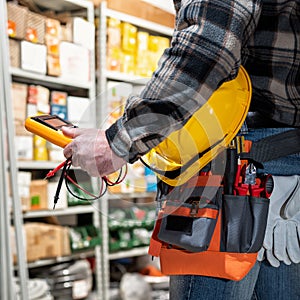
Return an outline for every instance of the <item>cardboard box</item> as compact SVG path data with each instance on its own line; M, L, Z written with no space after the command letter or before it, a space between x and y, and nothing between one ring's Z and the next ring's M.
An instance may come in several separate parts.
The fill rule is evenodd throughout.
M57 257L62 255L62 247L61 242L62 244L61 234L61 230L59 226L52 225L48 225L48 224L41 227L41 231L42 237L41 239L43 247L42 248L42 257L45 258Z
M17 173L18 179L18 189L20 200L21 198L22 211L26 211L30 210L31 205L30 198L30 186L32 174L31 172L20 171Z
M61 25L59 20L54 19L50 18L46 18L45 23L45 32L46 36L50 36L55 37L60 39L61 37Z
M24 125L24 120L20 121L22 120L14 120L15 135L18 136L27 136L32 137L32 133L26 130L25 126Z
M38 209L36 210L43 209L48 209L48 182L45 180L32 180L30 186L31 210L32 209L33 210Z
M46 62L47 50L45 45L36 44L29 42L25 41L21 41L21 68L25 70L34 72L42 74L46 74L47 69Z
M21 58L20 43L18 40L10 39L9 40L9 47L10 61L10 65L11 67L20 68L21 64Z
M31 223L26 223L24 224L24 228L26 240L26 251L27 261L29 262L37 260L41 258L42 258L42 254L41 247L39 231L40 229L40 223L29 222Z
M43 16L39 14L29 11L28 11L27 15L26 24L26 28L25 39L30 42L42 44L44 44L45 38L45 22L46 18Z
M59 56L51 55L47 55L47 74L51 76L59 76L61 75L61 71L60 62Z
M68 96L67 99L68 113L68 117L67 115L68 120L76 125L80 124L78 123L84 124L88 123L89 119L92 114L92 110L90 105L91 103L89 99L88 98L80 97Z
M49 55L53 55L58 57L59 55L59 49L60 39L55 37L50 36L46 36L45 39L46 43L45 43L47 47L47 54Z
M51 91L50 98L50 104L65 105L67 105L67 100L68 94L66 92L58 91Z
M42 113L48 114L50 111L49 99L50 91L49 89L43 86L37 85L29 85L28 88L28 93L27 102L31 104L35 104L37 106L37 110Z
M35 261L35 260L48 258L57 257L70 254L70 248L69 246L70 242L68 234L68 229L61 226L36 222L32 222L28 223L25 223L24 226L26 238L27 260L30 261Z
M69 229L68 227L61 227L61 254L62 256L66 256L71 254L70 240L70 236Z
M27 16L29 11L27 7L21 6L13 2L7 2L7 15L10 26L7 26L12 30L9 30L9 36L12 37L20 39L24 39L25 37L25 31L27 19Z
M24 161L32 160L33 158L33 136L31 135L29 136L15 136L15 146L16 156L18 160L26 160Z
M11 94L13 106L13 110L14 120L17 120L23 123L26 117L26 112L27 92L27 85L25 84L13 82L11 84Z

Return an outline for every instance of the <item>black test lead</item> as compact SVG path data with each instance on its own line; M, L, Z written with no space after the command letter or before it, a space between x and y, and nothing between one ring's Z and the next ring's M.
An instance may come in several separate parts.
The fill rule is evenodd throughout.
M62 172L60 176L56 191L54 198L54 202L53 209L54 210L59 198L59 196L61 189L64 178L65 177L66 169L68 165L71 160L71 158L68 158L65 162L63 167Z

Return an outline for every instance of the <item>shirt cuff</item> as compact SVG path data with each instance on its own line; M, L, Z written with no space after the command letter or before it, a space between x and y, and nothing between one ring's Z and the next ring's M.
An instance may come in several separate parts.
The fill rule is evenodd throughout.
M132 163L139 159L140 156L138 152L134 147L129 135L124 127L122 123L122 119L119 119L106 130L106 137L110 146L112 150L117 156L121 157L126 161L130 163Z

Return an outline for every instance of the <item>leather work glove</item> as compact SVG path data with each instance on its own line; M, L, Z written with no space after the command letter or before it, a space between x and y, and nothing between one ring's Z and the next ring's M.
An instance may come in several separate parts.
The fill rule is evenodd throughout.
M300 238L300 177L296 175L293 176L274 176L274 189L270 198L270 204L266 230L263 247L259 252L258 257L260 261L265 257L273 267L278 267L282 261L283 262L288 265L292 263L300 263L300 246L299 242Z
M63 127L62 130L63 134L74 140L64 148L64 154L66 158L72 157L72 163L74 167L79 167L93 177L102 177L117 171L127 163L124 159L119 157L112 151L106 138L105 131L93 128L94 129L73 128Z

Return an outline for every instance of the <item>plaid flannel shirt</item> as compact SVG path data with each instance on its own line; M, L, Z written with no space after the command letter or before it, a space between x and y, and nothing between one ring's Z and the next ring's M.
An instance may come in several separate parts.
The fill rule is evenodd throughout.
M176 12L176 22L170 48L165 50L157 69L139 96L130 96L126 105L124 115L106 131L106 136L114 152L128 161L133 162L158 144L172 132L182 127L192 115L196 111L206 102L214 91L224 82L235 78L242 63L250 75L253 87L253 95L251 103L251 109L262 113L266 117L291 126L300 126L300 19L300 2L288 0L242 0L238 1L230 0L174 0Z

